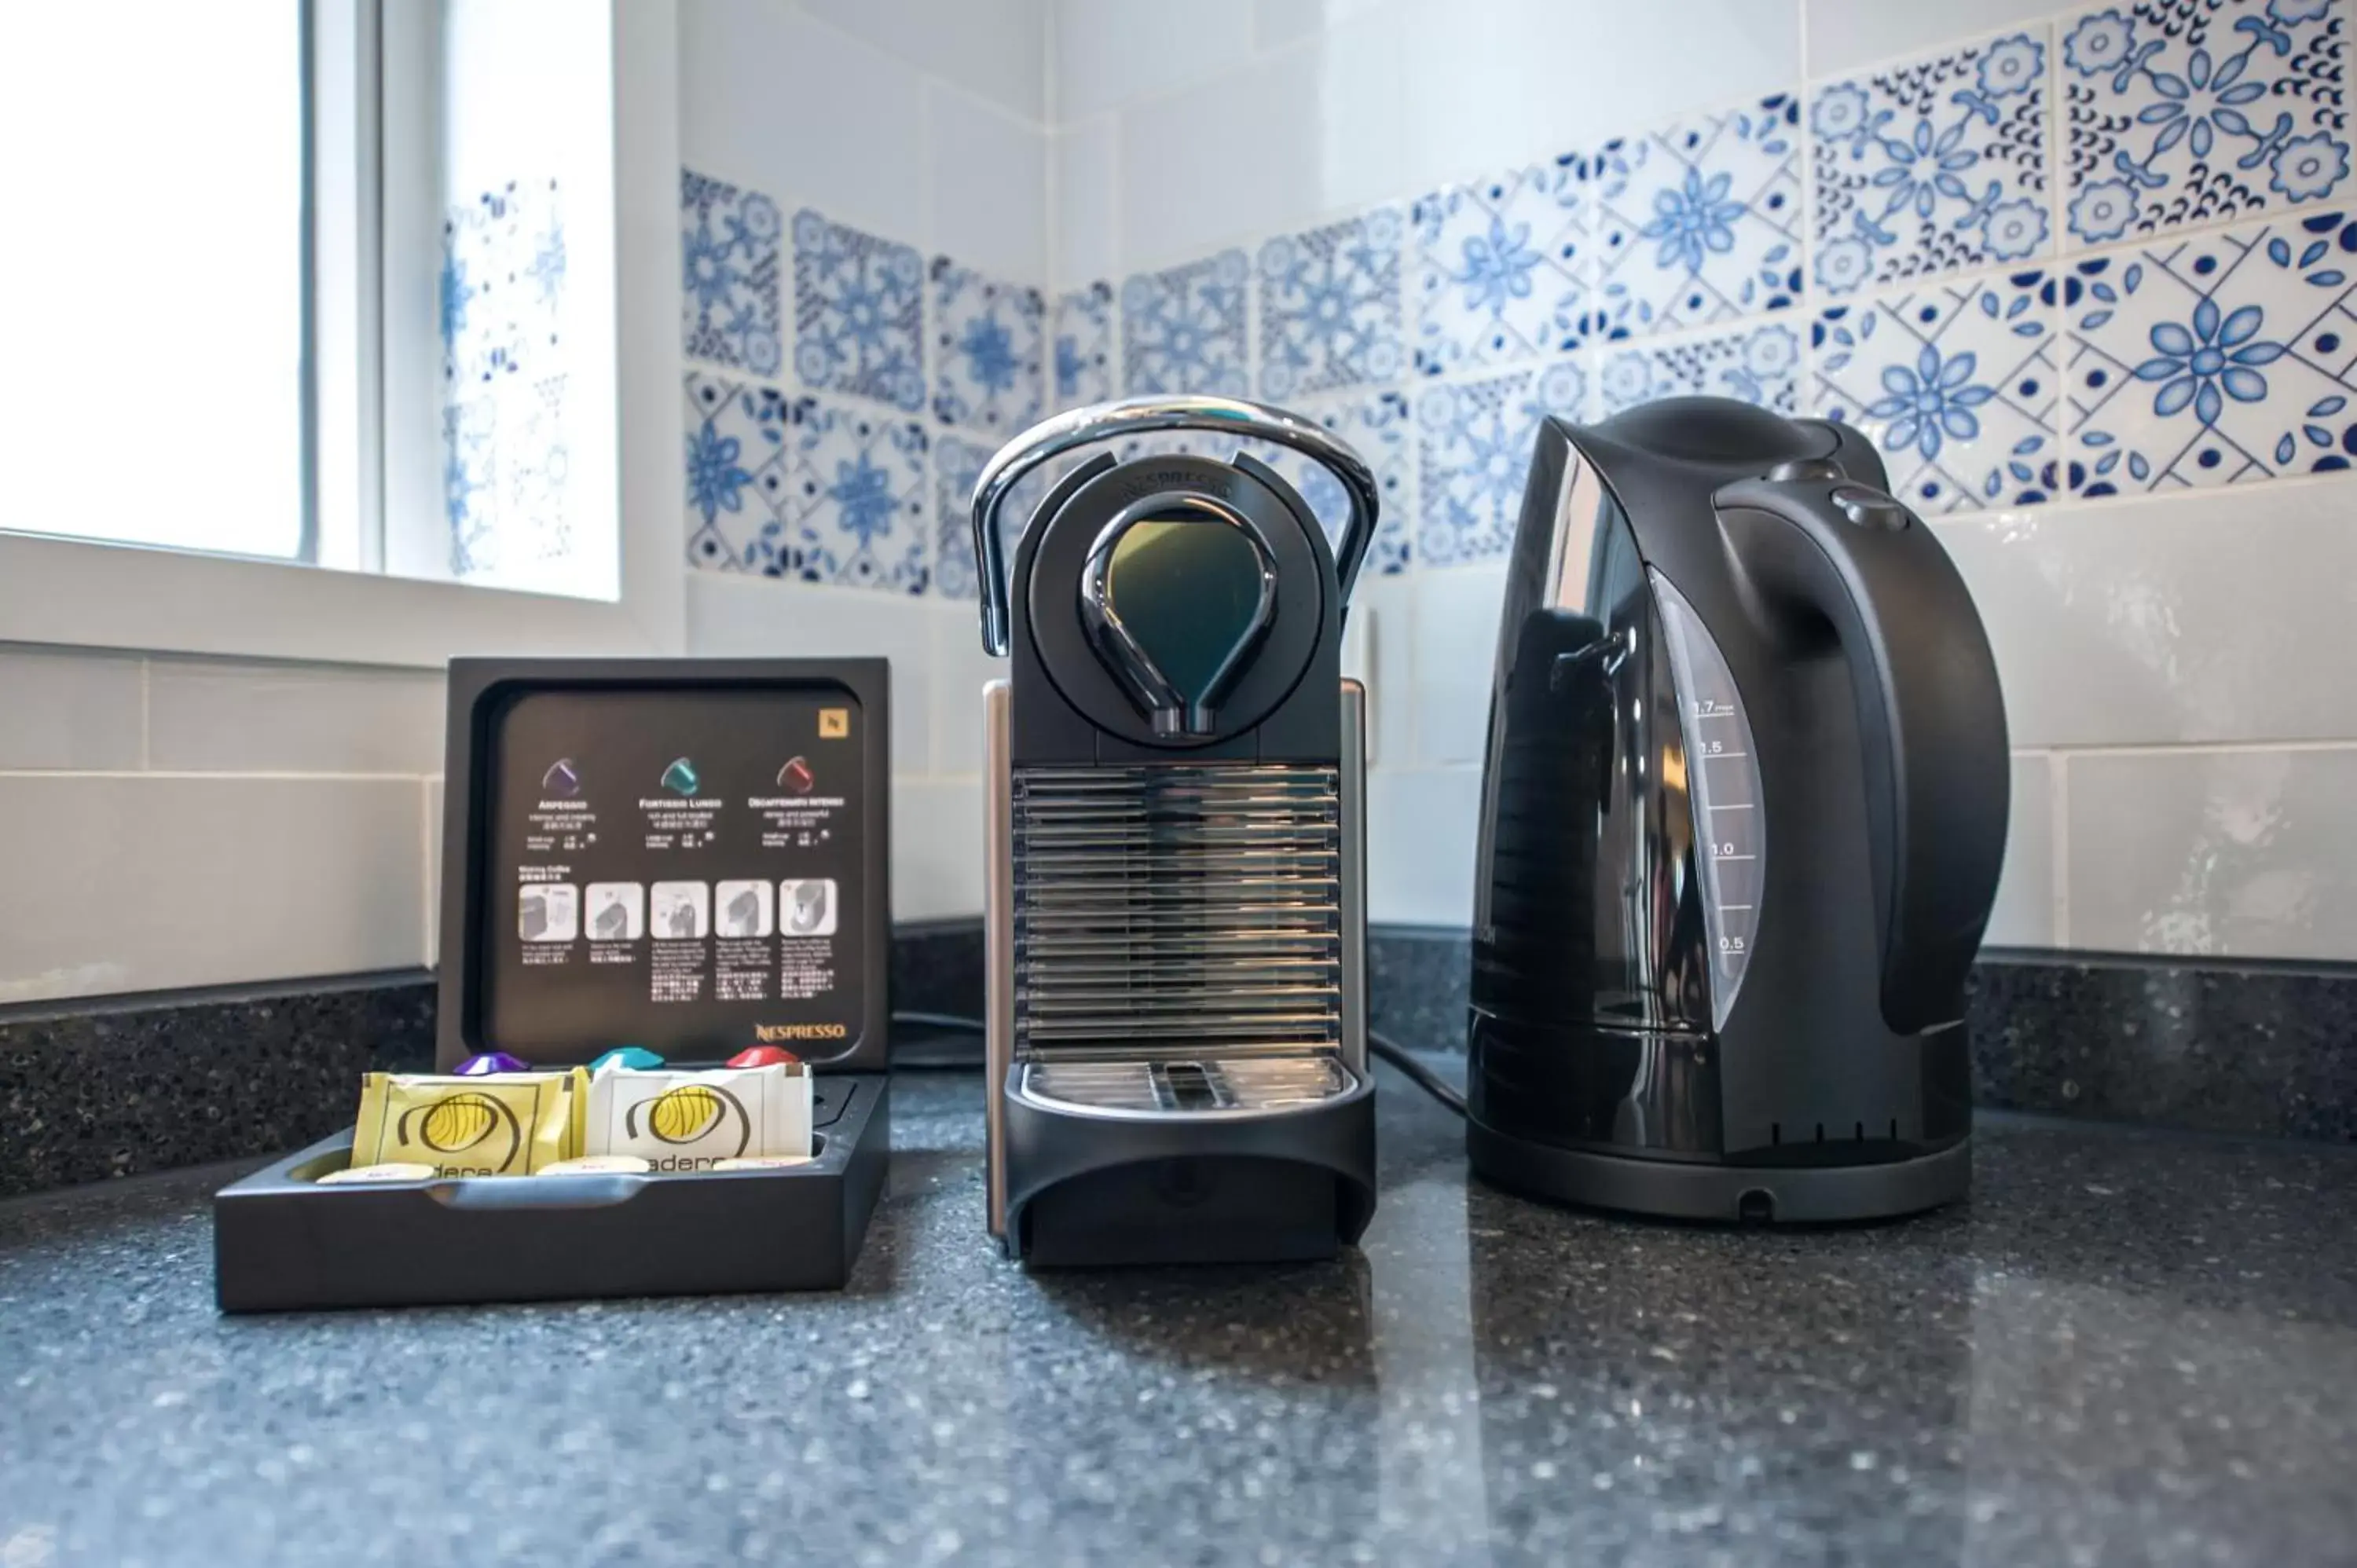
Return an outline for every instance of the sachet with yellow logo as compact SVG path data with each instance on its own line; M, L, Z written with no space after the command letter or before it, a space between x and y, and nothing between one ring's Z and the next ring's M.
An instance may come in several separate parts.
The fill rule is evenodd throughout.
M656 1172L707 1171L721 1160L811 1154L813 1111L813 1080L805 1065L796 1062L746 1069L699 1070L610 1070L598 1073L589 1081L585 1154L591 1155L635 1155L648 1159Z
M351 1163L354 1167L393 1162L429 1164L439 1176L526 1176L548 1164L579 1155L588 1074L578 1068L554 1071L512 1072L473 1077L375 1073L365 1074Z

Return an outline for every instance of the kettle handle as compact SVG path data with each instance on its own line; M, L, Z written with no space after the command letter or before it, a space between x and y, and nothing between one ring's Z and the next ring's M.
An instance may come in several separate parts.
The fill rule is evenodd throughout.
M1314 422L1274 406L1223 396L1171 393L1137 396L1072 409L1042 421L1006 444L985 465L971 499L985 650L1001 657L1008 651L1008 587L996 517L1012 488L1039 466L1074 447L1141 433L1193 429L1265 440L1297 451L1321 466L1341 484L1349 501L1349 515L1335 555L1340 593L1346 604L1378 519L1379 493L1372 469L1350 446Z
M2003 862L2008 810L2009 755L2001 690L1989 642L1964 582L1932 532L1900 503L1869 486L1813 473L1802 477L1741 480L1717 490L1713 502L1738 569L1769 602L1809 610L1830 623L1849 670L1863 749L1867 824L1882 958L1881 1006L1893 1031L1910 1034L1956 1017L1963 986L1987 920Z

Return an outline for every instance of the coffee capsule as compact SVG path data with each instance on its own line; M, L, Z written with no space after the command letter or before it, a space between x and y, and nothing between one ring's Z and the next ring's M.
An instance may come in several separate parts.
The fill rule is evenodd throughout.
M749 1069L602 1073L589 1079L586 1153L635 1155L651 1160L656 1171L710 1170L718 1160L750 1156L808 1155L811 1150L813 1101L812 1079L801 1064L782 1064Z
M779 1047L763 1045L749 1047L728 1058L726 1065L732 1069L748 1069L798 1063L801 1059L794 1054Z
M350 1164L358 1167L395 1161L426 1164L439 1176L522 1176L580 1152L587 1073L578 1068L558 1071L509 1072L469 1077L374 1073L365 1074Z
M608 1050L591 1062L591 1072L597 1073L617 1069L646 1070L662 1068L665 1059L652 1051L640 1046L623 1046Z
M645 1158L624 1155L586 1155L559 1161L542 1167L536 1174L542 1176L592 1174L645 1174L652 1169L651 1163Z
M716 1172L764 1171L795 1167L812 1163L813 1155L773 1155L763 1156L723 1158L716 1162L711 1168Z
M426 1181L435 1178L436 1172L432 1165L411 1162L388 1162L370 1165L357 1165L328 1173L317 1178L316 1185L358 1185L382 1183Z
M475 1077L519 1072L528 1070L528 1063L508 1053L498 1050L472 1056L460 1062L454 1070L457 1076Z

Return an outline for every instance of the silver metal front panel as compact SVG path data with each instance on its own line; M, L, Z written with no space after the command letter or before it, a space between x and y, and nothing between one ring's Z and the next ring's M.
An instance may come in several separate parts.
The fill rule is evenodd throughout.
M1343 932L1340 770L1329 767L1216 763L1102 768L1025 768L1012 774L1017 1060L1060 1051L1211 1055L1341 1047Z
M1006 1195L1003 1093L1013 1059L1015 1003L1010 722L1011 693L1008 682L996 679L985 688L985 1066L986 1207L989 1233L1004 1240Z
M1360 1079L1329 1051L1303 1055L1193 1059L1033 1060L1021 1064L1017 1090L1027 1100L1053 1110L1114 1119L1147 1119L1264 1115L1317 1105L1353 1091Z

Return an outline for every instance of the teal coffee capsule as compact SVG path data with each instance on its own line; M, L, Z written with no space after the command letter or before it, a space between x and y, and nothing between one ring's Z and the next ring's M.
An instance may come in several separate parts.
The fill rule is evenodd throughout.
M590 1067L593 1073L601 1073L611 1069L651 1070L664 1067L664 1058L640 1046L623 1046L607 1051L594 1060Z

